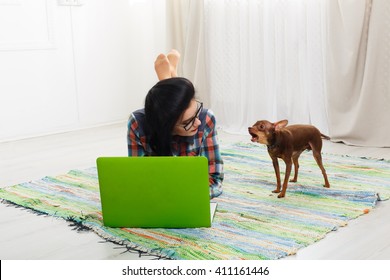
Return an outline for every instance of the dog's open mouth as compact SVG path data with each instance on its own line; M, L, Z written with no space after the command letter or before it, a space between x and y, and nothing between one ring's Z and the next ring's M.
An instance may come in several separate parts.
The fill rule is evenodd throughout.
M258 142L259 137L255 134L250 132L251 137L252 135L251 141L254 142Z

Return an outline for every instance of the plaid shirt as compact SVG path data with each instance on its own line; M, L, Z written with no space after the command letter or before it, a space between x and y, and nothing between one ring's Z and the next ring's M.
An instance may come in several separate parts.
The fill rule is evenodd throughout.
M187 137L175 135L172 142L172 156L204 156L208 158L209 174L210 198L217 197L222 193L223 169L223 161L220 154L217 138L217 132L215 126L215 118L211 110L203 109L199 116L199 118L202 124L200 125L197 133L193 136ZM145 132L145 114L143 108L132 113L128 121L128 130L127 134L128 150L128 156L151 156L155 155L150 146L150 138Z

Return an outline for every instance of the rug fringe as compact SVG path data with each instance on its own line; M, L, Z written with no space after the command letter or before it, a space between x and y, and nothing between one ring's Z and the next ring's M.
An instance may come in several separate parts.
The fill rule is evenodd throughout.
M30 213L34 214L38 216L52 216L47 213L42 211L41 211L28 207L22 206L11 201L4 199L0 199L0 203L4 204L7 207L12 207L26 211L27 211Z
M119 239L112 238L107 235L103 234L104 231L100 230L95 226L90 226L85 224L85 219L78 219L74 216L70 216L66 218L51 215L45 212L41 211L28 207L19 205L11 201L4 199L0 199L0 203L4 204L7 207L13 207L40 216L50 217L63 220L69 223L69 227L72 227L72 229L79 233L86 232L94 232L105 240L98 243L110 243L120 246L113 249L123 249L123 253L122 251L121 254L129 253L134 254L138 254L138 258L145 257L152 257L156 260L170 260L173 259L164 254L160 252L154 252L140 247L128 241Z

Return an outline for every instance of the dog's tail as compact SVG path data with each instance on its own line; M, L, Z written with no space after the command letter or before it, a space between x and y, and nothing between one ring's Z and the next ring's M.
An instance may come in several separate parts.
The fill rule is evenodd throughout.
M324 139L328 140L332 139L330 137L321 133L321 137Z

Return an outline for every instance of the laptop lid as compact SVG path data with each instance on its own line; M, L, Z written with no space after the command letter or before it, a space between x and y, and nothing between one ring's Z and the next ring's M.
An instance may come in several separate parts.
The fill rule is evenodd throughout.
M110 227L177 228L210 227L211 222L209 188L208 181L208 162L206 157L188 156L178 157L98 157L97 162L97 167L104 225Z

